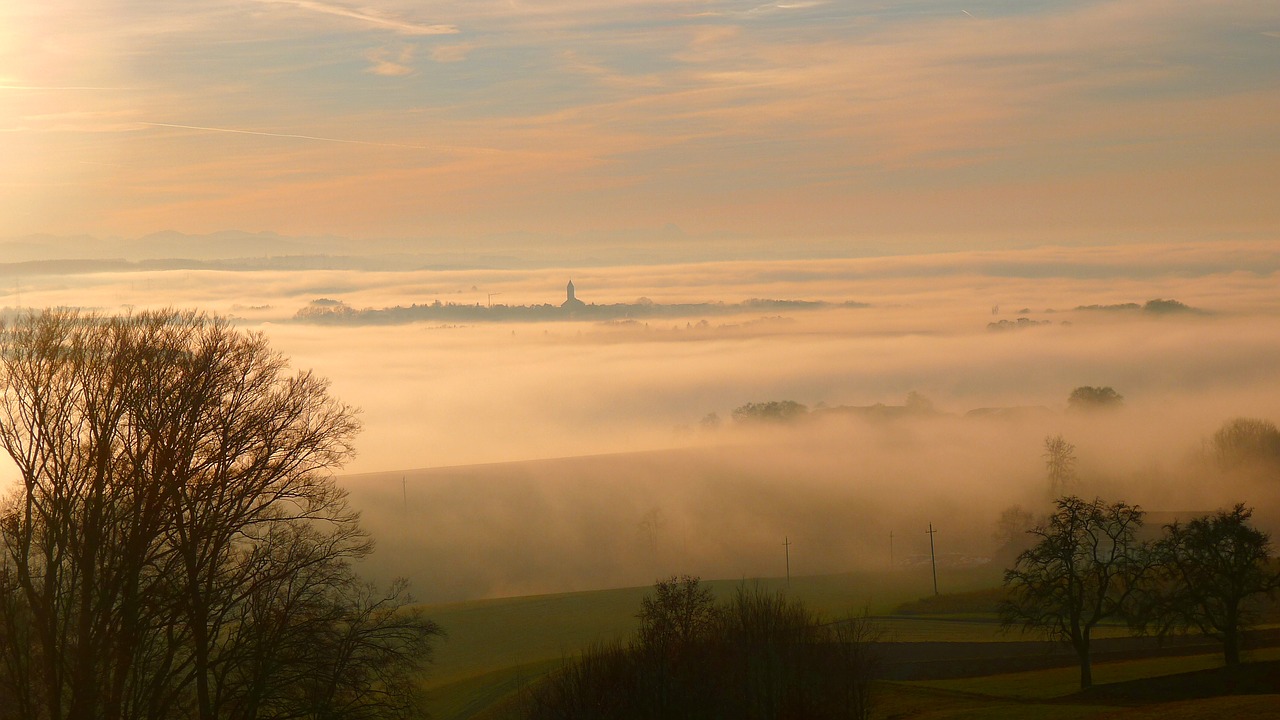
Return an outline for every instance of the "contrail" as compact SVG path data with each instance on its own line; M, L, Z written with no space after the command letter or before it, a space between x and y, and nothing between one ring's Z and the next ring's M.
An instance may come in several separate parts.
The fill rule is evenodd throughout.
M325 137L304 135L300 134L276 133L227 128L221 128L167 123L147 122L140 122L141 125L156 127L162 127L197 130L202 131L252 135L259 136L309 140L326 142L424 150L433 150L434 148L422 146Z
M456 26L439 24L435 25L422 25L406 21L382 17L342 6L310 0L259 0L263 2L292 5L306 10L343 17L380 27L389 28L410 35L431 35L456 34L460 31Z

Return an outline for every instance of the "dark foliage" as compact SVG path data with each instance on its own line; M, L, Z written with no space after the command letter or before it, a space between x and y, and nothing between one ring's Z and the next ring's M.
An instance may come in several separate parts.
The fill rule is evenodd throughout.
M1177 300L1171 299L1153 299L1147 301L1143 306L1143 312L1155 314L1167 314L1196 313L1198 311Z
M783 401L750 402L732 410L732 416L735 422L785 422L804 417L809 413L808 407L795 401L787 400Z
M826 625L799 603L781 594L741 586L731 600L716 607L696 579L686 577L658 583L641 610L642 629L630 645L595 646L528 691L520 716L536 720L547 718L607 718L611 720L673 718L706 719L867 718L870 710L870 684L875 668L869 624L859 617Z
M1074 389L1068 397L1068 410L1082 411L1116 408L1123 404L1123 396L1110 387L1081 386Z

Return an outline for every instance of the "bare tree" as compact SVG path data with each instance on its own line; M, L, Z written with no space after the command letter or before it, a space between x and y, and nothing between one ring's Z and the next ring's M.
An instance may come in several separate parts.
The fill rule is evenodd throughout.
M715 600L709 588L701 584L697 577L685 575L656 582L652 593L642 599L641 610L637 617L641 621L637 639L641 647L662 656L677 654L684 648L705 638L716 620Z
M1019 504L1015 504L1005 508L996 522L995 529L992 536L996 545L996 551L999 556L1011 559L1028 547L1031 541L1029 532L1037 526L1038 520L1034 514Z
M1108 618L1125 617L1138 584L1145 576L1149 563L1147 549L1135 540L1135 535L1142 522L1143 510L1120 502L1109 506L1099 499L1089 502L1073 496L1059 499L1047 525L1031 531L1039 540L1036 545L1020 554L1014 567L1005 572L1004 583L1010 590L1009 599L1002 603L1000 610L1003 623L1043 631L1070 644L1077 654L1080 666L1081 689L1091 686L1090 642L1092 629Z
M1272 421L1262 419L1238 417L1224 423L1212 436L1211 444L1214 457L1220 467L1227 470L1254 467L1264 469L1274 469L1280 466L1280 431Z
M1044 453L1050 497L1057 498L1070 494L1074 489L1076 479L1075 464L1076 466L1075 446L1064 439L1062 435L1048 436L1044 439Z
M1269 566L1270 537L1267 533L1250 526L1251 509L1237 503L1233 509L1194 519L1184 525L1176 522L1165 527L1166 534L1155 546L1156 562L1149 607L1144 619L1155 623L1160 634L1191 629L1222 638L1226 665L1234 666L1240 663L1240 631L1257 620L1257 608L1250 605L1249 600L1280 590L1280 573Z
M356 621L365 605L350 566L371 547L330 473L350 457L358 426L353 410L329 397L326 382L306 372L289 375L284 358L270 350L263 336L240 333L223 320L172 311L108 318L58 311L24 316L0 332L0 444L18 466L23 485L0 507L0 587L4 625L30 642L5 644L4 684L14 693L13 716L48 720L187 717L248 719L303 712L289 689L320 681L329 660L316 655L325 638ZM402 655L407 670L439 629L413 614L393 613L365 637L366 643ZM367 685L367 697L375 698L396 684L389 675ZM399 607L406 599L398 590L378 607ZM402 643L401 632L416 636L418 643ZM379 706L392 716L398 700Z

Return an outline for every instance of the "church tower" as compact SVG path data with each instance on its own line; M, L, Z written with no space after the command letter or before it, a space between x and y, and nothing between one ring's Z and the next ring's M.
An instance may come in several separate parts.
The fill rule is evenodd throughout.
M574 310L586 307L584 302L576 298L574 283L570 280L567 285L566 290L566 300L562 303L561 307L568 310Z

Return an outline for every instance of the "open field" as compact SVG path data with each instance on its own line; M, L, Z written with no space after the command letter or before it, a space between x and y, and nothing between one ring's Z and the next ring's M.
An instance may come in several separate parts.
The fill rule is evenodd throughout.
M562 664L592 643L623 639L636 627L635 615L648 588L625 589L499 599L429 606L424 609L449 632L426 683L430 692L432 717L440 720L498 717L497 709L523 687ZM1273 697L1254 696L1193 699L1153 706L1102 695L1077 696L1078 670L1068 657L1057 657L1062 667L963 678L882 682L876 718L1147 718L1217 717L1230 712L1252 717L1280 716L1280 686ZM917 609L914 578L895 581L894 573L848 574L793 578L789 592L832 619L868 609L896 662L912 658L942 662L990 645L989 653L1006 654L1014 647L1032 661L1047 662L1038 635L1002 629L994 614L978 612L974 597L991 593L957 593L927 600L934 613L889 614L892 608ZM1096 684L1104 686L1178 674L1212 670L1221 666L1221 652L1212 644L1172 651L1188 654L1109 661L1103 659L1121 645L1107 646L1106 638L1122 638L1129 634L1122 626L1108 626L1097 629L1098 653L1094 668ZM987 571L955 572L948 581L977 588L990 579ZM1280 662L1280 647L1246 651L1245 663ZM708 583L719 598L727 597L741 581L723 580ZM784 589L787 581L775 578L756 581L766 588ZM876 589L870 601L865 588Z
M498 669L572 656L590 643L624 638L635 629L640 600L651 589L647 586L596 591L508 598L422 606L427 615L443 627L449 635L438 649L430 683L436 685ZM793 578L788 592L816 612L832 619L865 613L878 616L886 639L901 641L935 640L978 641L1025 639L1019 633L1005 634L991 615L975 615L967 619L917 616L887 616L897 605L916 598L921 584L917 571L907 570L896 573L853 573ZM940 577L953 587L979 587L990 582L992 575L987 569L940 571ZM743 580L714 580L705 582L719 598L728 597ZM787 581L776 578L745 581L768 589L786 589Z
M1079 688L1079 671L1077 665L1065 667L971 678L913 681L909 684L944 690L1023 700L1047 700L1066 697L1077 692ZM1221 653L1214 653L1183 656L1147 658L1114 662L1094 662L1094 683L1098 686L1222 667ZM1280 648L1266 648L1243 654L1242 662L1264 662L1280 660Z
M1230 717L1251 718L1280 718L1280 694L1237 695L1158 703L1135 706L1116 703L1092 702L1069 698L1038 700L1026 700L1021 698L898 684L883 684L873 717L879 720L1018 720L1024 718L1051 720L1072 720L1083 718L1114 720L1193 720Z

